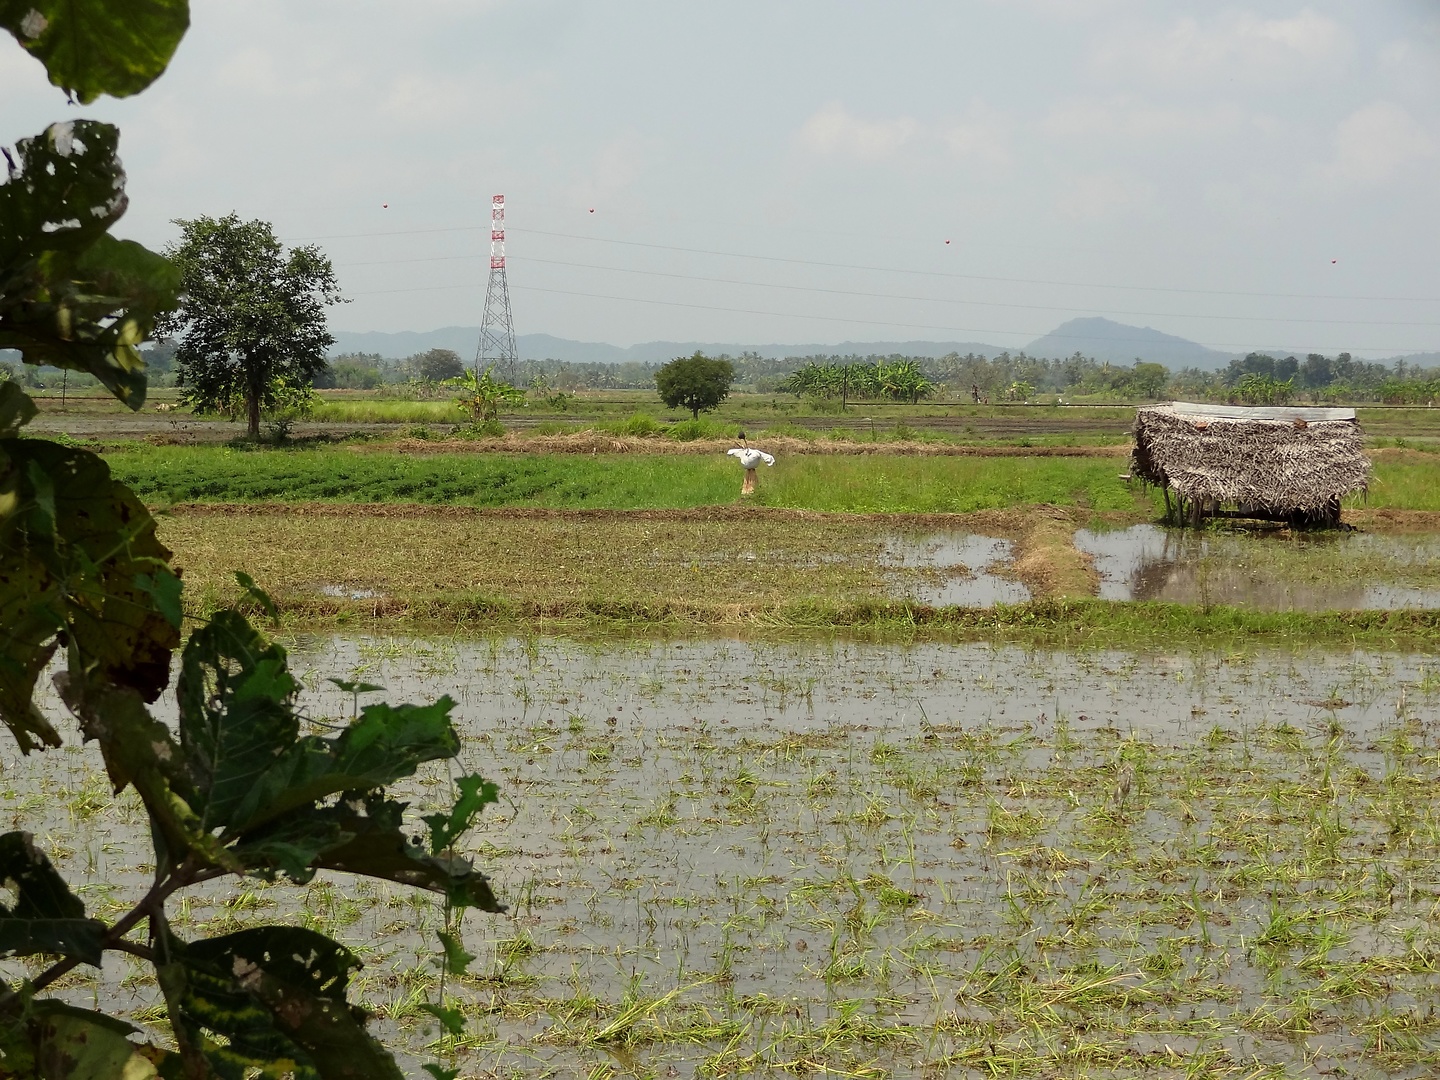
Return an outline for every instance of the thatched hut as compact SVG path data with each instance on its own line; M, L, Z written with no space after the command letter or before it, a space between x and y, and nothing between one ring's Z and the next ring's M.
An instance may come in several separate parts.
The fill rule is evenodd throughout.
M1367 490L1371 465L1362 450L1362 435L1353 409L1225 406L1175 402L1137 410L1131 466L1132 475L1165 491L1168 518L1179 525L1200 524L1206 516L1247 517L1286 521L1299 525L1339 525L1341 497L1352 492Z

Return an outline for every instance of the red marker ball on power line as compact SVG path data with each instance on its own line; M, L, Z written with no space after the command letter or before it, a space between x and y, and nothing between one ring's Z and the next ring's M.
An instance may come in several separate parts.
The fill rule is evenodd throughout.
M1332 259L1332 265L1337 264L1339 260L1335 259Z
M589 213L593 214L595 213L595 209L590 207L589 212Z
M381 208L388 208L388 203L383 203Z
M947 245L951 245L951 240L947 239L943 242Z

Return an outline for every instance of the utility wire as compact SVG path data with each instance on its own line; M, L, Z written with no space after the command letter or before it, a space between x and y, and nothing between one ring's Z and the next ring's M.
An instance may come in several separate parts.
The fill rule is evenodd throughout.
M532 256L509 256L508 262L526 264L541 264L644 276L839 296L961 305L973 307L1045 311L1079 314L1093 312L1094 308L1075 308L1056 305L982 301L805 286L649 270L541 258ZM1201 319L1222 321L1375 326L1402 326L1437 327L1440 322L1428 321L1323 319L1281 317L1265 315L1247 316L1109 309L1109 314L1128 316ZM381 260L341 264L340 268L417 263L482 260L490 257L486 254L395 260Z
M837 323L859 326L878 326L975 334L1024 335L1026 331L961 327L805 314L719 306L521 285L510 283L511 291L521 291L720 312ZM471 284L372 291L349 295L373 295L427 292L462 288L479 289L485 286L484 281ZM1097 336L1092 334L1030 334L1031 338L1050 337L1080 340L1106 340L1129 342L1130 338ZM1390 346L1351 346L1352 350L1420 353L1428 350L1420 347L1398 348ZM1251 349L1254 343L1193 343L1216 349ZM1298 351L1307 351L1320 346L1303 346Z
M1314 300L1342 300L1375 302L1438 303L1440 296L1420 297L1378 296L1202 289L1006 277L812 260L641 242L511 226L508 232L664 251L745 259L791 265L797 265L997 283L1181 294ZM285 238L287 242L417 235L464 232L489 232L489 226L456 226L454 227Z

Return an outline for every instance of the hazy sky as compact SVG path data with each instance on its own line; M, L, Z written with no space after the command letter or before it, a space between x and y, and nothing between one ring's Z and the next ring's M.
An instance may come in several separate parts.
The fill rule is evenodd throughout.
M170 218L231 212L270 220L283 238L314 240L332 256L351 303L333 312L333 325L348 330L421 330L480 321L487 268L489 196L502 191L509 201L509 271L516 330L622 344L655 339L788 343L913 338L1023 344L1074 315L1102 315L1184 336L1227 351L1259 347L1383 354L1440 349L1440 4L1430 0L1236 4L1103 0L915 0L892 3L515 0L193 0L193 26L169 72L139 98L72 108L16 47L0 49L0 137L9 142L56 119L85 115L120 122L132 204L117 232L158 247L176 235Z

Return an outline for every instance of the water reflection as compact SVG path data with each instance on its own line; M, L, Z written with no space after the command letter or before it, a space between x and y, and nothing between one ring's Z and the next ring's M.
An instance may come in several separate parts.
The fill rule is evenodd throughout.
M1405 584L1407 573L1440 560L1440 538L1353 533L1325 534L1196 532L1140 525L1112 531L1078 530L1075 536L1075 547L1091 555L1100 576L1099 597L1114 600L1153 600L1200 605L1236 605L1268 610L1382 610L1406 608L1440 608L1440 589Z

